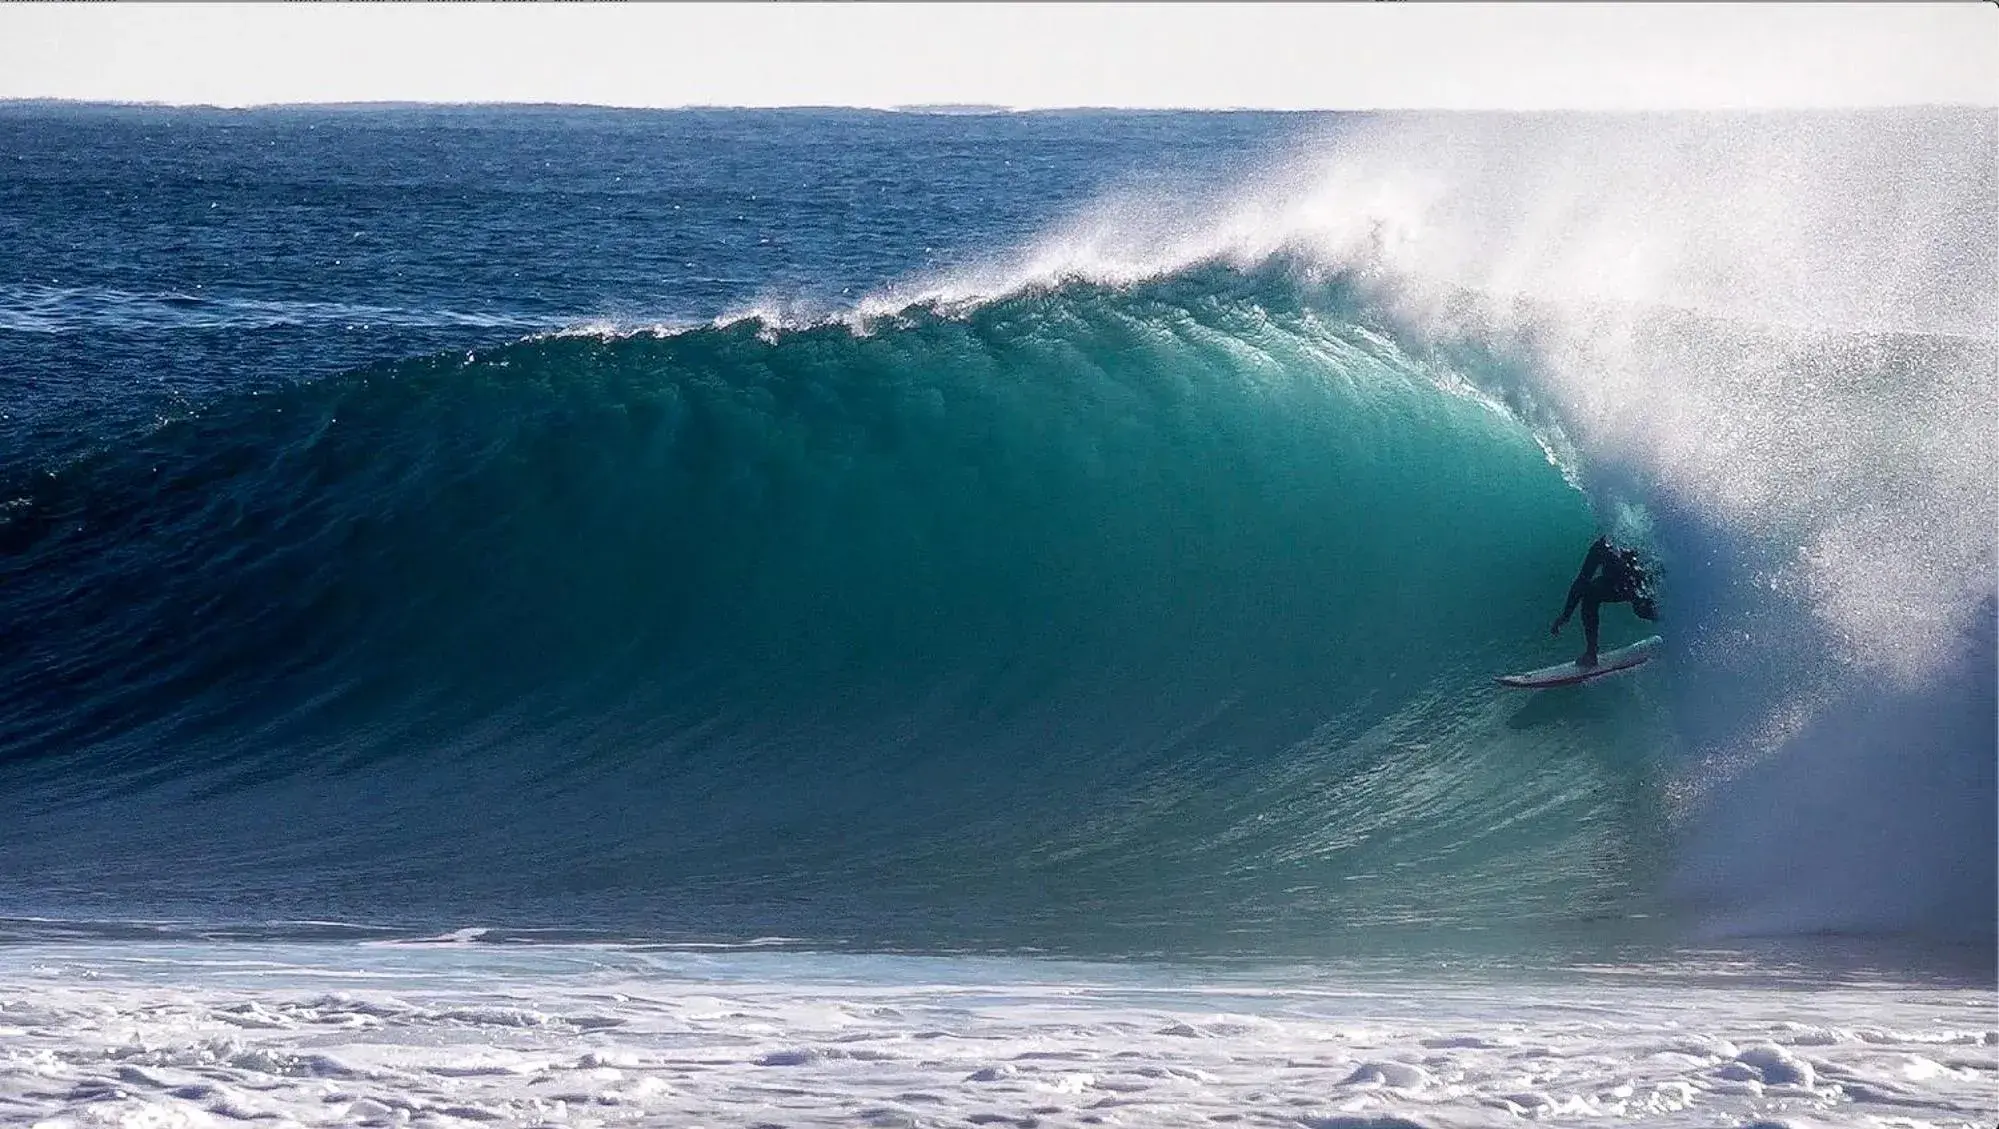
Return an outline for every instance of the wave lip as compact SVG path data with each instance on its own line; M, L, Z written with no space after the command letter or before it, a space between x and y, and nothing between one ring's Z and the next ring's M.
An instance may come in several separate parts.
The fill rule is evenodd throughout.
M547 327L547 319L507 312L477 312L442 309L418 309L326 301L260 299L179 292L140 293L100 287L62 287L32 284L0 284L0 333L71 334L93 331L254 330L303 327L415 328L458 327L523 331Z

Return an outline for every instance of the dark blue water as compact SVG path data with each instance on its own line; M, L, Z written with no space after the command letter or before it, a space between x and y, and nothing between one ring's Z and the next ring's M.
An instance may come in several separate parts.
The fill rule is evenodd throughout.
M826 320L875 294L999 262L1099 199L1223 192L1278 155L1336 138L1365 119L1248 114L907 115L903 113L322 108L250 112L14 105L0 119L0 916L602 931L620 936L792 936L814 944L1157 951L1346 951L1443 936L1504 945L1679 935L1692 920L1672 876L1717 851L1755 869L1784 851L1726 846L1679 802L1693 766L1764 722L1805 675L1758 680L1723 721L1724 660L1532 699L1491 687L1491 674L1568 657L1545 626L1604 507L1544 395L1532 355L1498 339L1431 336L1382 302L1376 280L1294 249L1189 263L1136 283L1076 276L874 321ZM1895 812L1956 795L1947 821L1990 839L1990 793L1989 632L1966 643L1972 666L1870 705L1856 732L1917 734L1923 769L1897 773ZM1715 581L1724 563L1778 550L1641 477L1631 502L1664 522L1653 545L1689 597L1678 607L1688 635L1719 640L1746 580ZM1877 335L1814 345L1809 357L1895 382L1984 364L1979 341ZM1955 865L1865 925L1924 928L1977 916L1978 852L1908 847ZM1866 772L1807 791L1824 827ZM1778 904L1724 881L1732 911ZM1605 634L1634 638L1643 625L1613 608Z
M818 306L850 300L890 281L967 262L1023 240L1056 215L1105 190L1176 178L1213 182L1314 123L1296 115L1027 115L940 117L837 111L643 113L576 109L275 109L262 112L18 105L0 110L0 247L5 249L0 356L0 443L69 442L107 422L173 412L226 390L294 381L374 361L502 343L525 332L603 320L640 324L705 320L769 297Z

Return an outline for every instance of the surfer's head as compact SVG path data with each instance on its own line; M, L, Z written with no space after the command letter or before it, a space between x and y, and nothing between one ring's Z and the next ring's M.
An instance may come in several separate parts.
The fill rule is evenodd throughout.
M1657 608L1653 599L1645 596L1635 597L1631 602L1632 609L1637 616L1648 621L1657 621Z

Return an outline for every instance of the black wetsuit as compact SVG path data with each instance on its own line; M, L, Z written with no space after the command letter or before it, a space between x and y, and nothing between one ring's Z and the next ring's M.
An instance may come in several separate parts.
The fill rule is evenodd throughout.
M1586 648L1579 662L1583 665L1594 665L1598 652L1599 606L1603 603L1631 602L1637 615L1648 620L1657 619L1650 595L1648 578L1636 551L1614 547L1605 537L1599 537L1591 545L1576 579L1572 584L1563 610L1554 625L1555 634L1577 608L1581 606Z

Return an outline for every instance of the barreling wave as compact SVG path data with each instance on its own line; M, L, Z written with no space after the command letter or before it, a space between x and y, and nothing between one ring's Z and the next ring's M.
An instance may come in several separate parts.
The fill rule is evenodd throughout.
M8 512L5 611L21 644L8 650L0 747L41 811L9 849L49 848L43 875L77 889L237 891L255 903L394 914L399 888L452 904L577 904L673 925L874 931L885 917L972 916L971 937L1102 908L1108 926L1130 928L1200 906L1213 929L1437 919L1573 914L1579 890L1609 898L1629 883L1642 755L1591 749L1578 733L1644 713L1631 689L1603 717L1518 719L1483 683L1530 647L1588 532L1588 512L1535 434L1458 372L1409 352L1326 289L1295 281L1281 264L1252 275L1211 267L1131 290L1080 285L993 301L955 318L916 308L876 332L736 324L666 335L543 338L464 357L418 359L216 406L27 484ZM162 845L142 809L187 832Z
M0 598L13 641L0 660L0 750L13 811L0 842L34 880L18 907L585 927L896 944L1236 951L1358 944L1409 929L1492 935L1684 909L1710 930L1991 930L1991 550L1993 342L1957 328L1992 307L1991 281L1915 293L1950 241L1932 231L1870 255L1916 266L1880 284L1819 287L1853 309L1806 319L1752 246L1811 276L1829 271L1821 214L1766 200L1719 223L1681 199L1572 194L1519 212L1521 171L1584 159L1603 137L1512 139L1467 162L1448 127L1439 146L1349 138L1319 193L1285 181L1280 211L1231 204L1217 220L1114 206L994 274L911 288L833 320L736 320L679 332L554 335L227 400L54 471L9 467ZM1490 688L1490 674L1559 656L1545 626L1592 531L1615 522L1663 563L1668 655L1641 676L1529 699ZM1905 210L1823 207L1862 236ZM1620 609L1605 620L1613 640L1639 630Z

